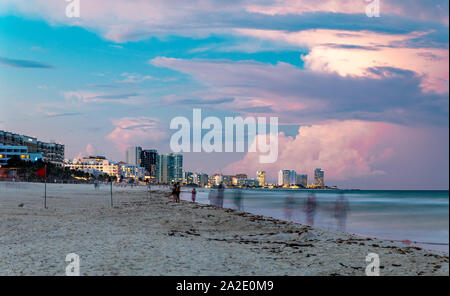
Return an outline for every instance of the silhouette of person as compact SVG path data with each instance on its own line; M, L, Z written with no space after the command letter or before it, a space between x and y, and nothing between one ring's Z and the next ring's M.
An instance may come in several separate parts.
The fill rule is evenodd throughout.
M290 220L292 216L295 204L294 198L293 198L292 194L288 194L290 195L286 196L285 201L284 211L285 219Z
M341 231L345 231L346 225L346 221L349 209L349 207L348 202L343 193L340 193L335 203L334 211L335 213L335 217L337 221L337 229Z
M316 199L314 193L310 193L307 198L306 201L305 205L306 221L307 224L312 226L313 224L314 226L314 221L315 213L317 205Z
M242 211L242 194L240 189L238 187L234 192L234 199L233 199L236 210L241 211Z
M216 194L215 189L211 188L208 195L208 198L210 205L214 205L215 207L216 203Z
M218 187L217 200L216 199L217 203L216 206L217 204L217 206L222 208L223 207L224 191L224 187L223 183L220 183Z

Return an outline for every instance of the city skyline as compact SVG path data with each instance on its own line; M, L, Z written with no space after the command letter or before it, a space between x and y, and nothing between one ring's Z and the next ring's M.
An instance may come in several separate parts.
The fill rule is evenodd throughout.
M326 171L326 183L343 188L379 189L449 189L449 89L448 75L449 50L448 1L381 1L380 17L367 17L365 0L345 1L321 0L312 5L307 1L269 1L262 3L246 0L230 5L215 1L210 5L195 1L189 3L157 1L158 5L152 5L150 1L81 1L80 18L70 18L65 14L67 2L62 0L35 1L5 0L0 5L0 101L0 130L35 136L45 142L64 143L66 158L72 159L95 154L125 162L127 146L140 146L158 150L162 154L172 153L169 142L174 131L169 128L172 117L183 116L191 120L193 108L202 108L203 116L228 117L278 117L279 123L277 162L260 165L257 153L244 152L224 153L184 153L184 167L192 171L229 174L233 172L254 175L256 171L265 171L267 180L277 180L279 170L295 170L299 175L307 172L311 182L317 167Z

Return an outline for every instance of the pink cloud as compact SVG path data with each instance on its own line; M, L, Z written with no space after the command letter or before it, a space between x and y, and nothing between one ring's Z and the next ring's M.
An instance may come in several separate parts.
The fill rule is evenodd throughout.
M366 70L370 68L377 67L391 67L413 71L419 75L423 76L422 88L427 91L435 91L441 93L448 92L449 76L449 53L448 49L426 48L413 48L402 46L405 42L425 35L430 32L415 32L404 35L394 35L365 31L351 31L323 29L294 32L288 32L271 30L235 29L239 34L264 39L273 40L310 48L310 52L301 58L305 61L305 66L313 71L322 72L337 73L342 76L365 76L376 77Z
M106 138L112 141L121 152L125 151L130 146L142 146L143 144L150 145L154 145L167 138L167 134L163 132L159 125L158 119L149 117L139 117L135 118L131 117L126 117L118 119L111 119L115 128Z
M96 150L94 146L90 143L88 143L86 149L86 153L89 155L94 155L96 154Z
M376 168L376 164L392 157L393 151L389 144L383 141L384 136L398 130L396 125L380 122L368 122L353 120L344 121L330 121L310 126L303 126L299 128L299 133L295 138L279 133L279 152L278 161L272 164L259 164L258 153L247 153L243 159L228 166L224 171L231 172L245 172L252 176L256 170L266 170L273 179L279 170L284 169L295 170L299 173L308 174L311 179L314 168L321 168L325 170L327 178L334 180L346 180L351 178L384 174L385 172Z
M261 5L259 4L248 5L247 10L251 12L255 12L263 14L275 15L280 14L280 15L291 14L300 14L308 12L316 12L320 11L324 12L341 13L364 13L367 3L363 0L318 0L312 1L290 0L277 0L270 3Z
M276 0L262 4L249 4L246 9L251 12L272 15L301 14L309 12L325 12L351 14L365 14L366 8L369 3L373 2L373 0L282 0ZM396 14L411 18L415 18L425 20L439 21L448 25L448 4L443 1L439 4L428 0L423 1L419 0L380 0L380 15L389 15Z

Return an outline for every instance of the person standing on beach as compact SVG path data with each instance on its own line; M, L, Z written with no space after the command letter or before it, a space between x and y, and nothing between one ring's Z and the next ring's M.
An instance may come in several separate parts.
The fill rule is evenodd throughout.
M217 204L216 205L221 208L223 207L224 191L224 187L223 183L220 183L218 187L217 202Z
M179 184L178 182L176 185L176 192L175 196L176 196L175 202L178 203L180 202L181 186L180 182Z
M171 193L173 200L173 202L176 202L177 198L177 187L178 189L177 185L179 184L174 184L172 188L172 193Z
M195 188L194 187L192 191L192 195L191 199L192 197L192 202L195 202L196 198L196 193L197 193Z

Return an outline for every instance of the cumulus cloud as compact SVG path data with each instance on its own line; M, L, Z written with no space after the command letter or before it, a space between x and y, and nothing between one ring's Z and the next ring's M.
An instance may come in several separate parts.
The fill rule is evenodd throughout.
M97 154L97 150L95 146L91 143L88 143L86 146L85 151L81 152L80 152L73 158L76 159L81 159L86 156L95 156Z
M140 116L142 117L125 117L111 120L114 126L114 129L106 138L112 141L121 152L125 151L130 146L154 145L167 138L167 134L160 125L158 119L150 117Z
M328 178L335 180L343 180L351 178L372 175L384 174L385 173L372 167L374 163L391 155L388 145L374 152L374 147L379 143L384 133L393 128L393 125L385 123L348 120L346 121L331 121L309 126L303 126L299 128L299 133L295 138L286 136L282 133L279 134L279 153L277 162L270 164L259 164L258 153L247 153L242 160L230 165L226 170L231 171L244 171L253 174L255 170L265 169L273 178L280 169L290 169L295 170L299 173L308 173L311 177L311 172L316 168L321 168L325 170Z
M279 154L277 162L270 164L259 164L259 152L246 154L242 159L231 164L224 169L224 173L244 172L251 176L258 170L265 170L270 180L276 181L278 171L282 169L296 170L299 174L308 174L309 182L312 182L314 168L322 168L325 172L325 180L327 185L354 184L358 179L364 188L416 188L420 189L443 188L448 188L448 127L426 128L414 128L388 123L360 121L356 120L346 120L344 121L329 121L299 128L299 133L295 138L287 136L282 133L279 134Z
M95 155L97 150L96 149L93 144L89 143L88 144L86 148L86 153L89 155Z

